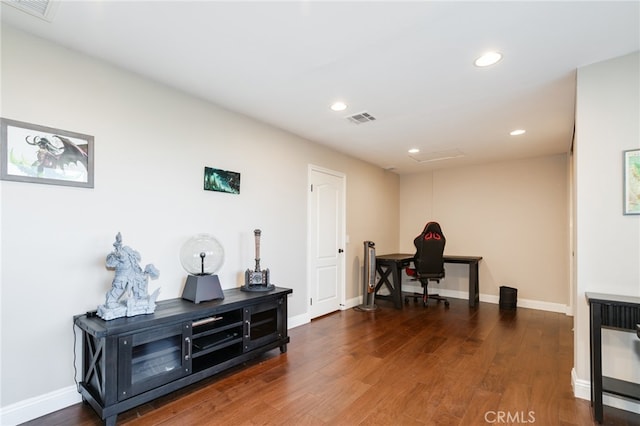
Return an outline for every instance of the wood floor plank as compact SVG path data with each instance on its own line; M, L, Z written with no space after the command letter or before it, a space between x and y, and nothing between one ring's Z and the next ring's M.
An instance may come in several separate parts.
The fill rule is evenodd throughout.
M327 425L324 421L310 414L311 410L320 403L320 397L308 393L304 393L294 400L290 400L284 405L280 407L278 417L272 419L266 424L281 425L292 425L290 426L307 425L313 426L318 425ZM282 414L286 412L286 416Z
M365 384L359 381L355 381L344 378L339 378L332 381L331 385L319 392L315 387L313 394L318 396L320 400L319 404L312 408L309 414L328 423L335 423L337 414L356 401L362 395L370 389L370 385Z
M573 366L573 318L560 314L520 308L515 311L503 311L493 304L482 303L476 308L469 308L466 300L452 299L449 309L431 300L427 309L410 301L402 310L396 310L389 301L380 301L376 312L363 312L351 309L334 313L288 331L291 341L285 354L275 350L243 365L118 415L118 426L224 425L307 425L311 426L342 425L445 425L522 424L526 422L545 425L595 426L589 401L576 399L571 388L571 370ZM26 423L30 426L97 426L103 423L88 405L78 404ZM606 407L604 424L618 426L638 425L640 416Z
M462 425L472 425L489 424L490 421L494 420L494 414L497 412L496 407L499 407L502 394L488 391L477 388L473 394L473 395L466 411L460 423Z

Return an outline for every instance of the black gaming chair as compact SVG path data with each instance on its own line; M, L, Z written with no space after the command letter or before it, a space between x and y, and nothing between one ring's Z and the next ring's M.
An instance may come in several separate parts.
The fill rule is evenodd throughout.
M438 282L445 277L444 263L443 256L446 240L440 226L437 222L428 222L421 234L414 239L414 244L416 248L416 252L414 256L414 264L415 268L406 268L407 274L420 282L423 288L423 294L413 293L414 301L417 301L417 297L422 296L424 306L427 306L428 299L434 299L439 302L443 300L447 308L450 304L447 299L436 294L428 294L428 282L433 281ZM408 303L408 296L405 296L405 303Z

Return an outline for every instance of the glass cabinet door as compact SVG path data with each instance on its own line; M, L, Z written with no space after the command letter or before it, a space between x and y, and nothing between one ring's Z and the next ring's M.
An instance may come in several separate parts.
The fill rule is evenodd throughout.
M277 340L281 337L283 324L282 313L278 306L282 303L282 299L250 306L244 309L245 323L244 348L246 352L254 348Z
M120 337L118 343L118 400L122 400L172 381L190 373L191 365L191 324L176 324L126 336Z

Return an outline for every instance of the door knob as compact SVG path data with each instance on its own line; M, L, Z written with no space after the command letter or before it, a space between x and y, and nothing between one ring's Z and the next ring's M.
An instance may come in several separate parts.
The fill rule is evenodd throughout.
M339 250L338 248L338 253L343 253L344 251L344 250L340 248Z

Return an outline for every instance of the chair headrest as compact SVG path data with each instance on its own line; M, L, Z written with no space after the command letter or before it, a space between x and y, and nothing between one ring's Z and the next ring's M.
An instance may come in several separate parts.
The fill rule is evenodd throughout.
M433 239L438 240L445 239L441 229L439 223L435 222L428 222L420 235L425 240L429 240Z

